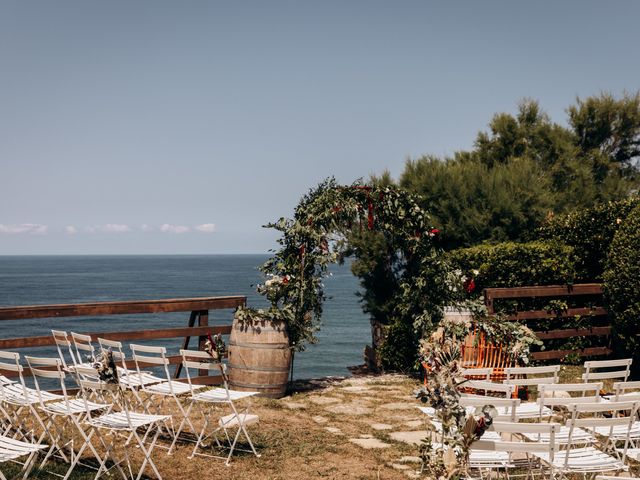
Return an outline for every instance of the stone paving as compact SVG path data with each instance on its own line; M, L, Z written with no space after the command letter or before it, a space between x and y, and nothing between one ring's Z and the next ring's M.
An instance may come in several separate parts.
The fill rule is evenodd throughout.
M305 398L283 399L283 404L288 408L294 410L310 409L321 414L311 416L312 420L327 431L367 450L377 449L386 451L395 448L399 453L387 465L409 478L418 478L421 464L418 454L418 446L422 439L426 437L425 422L417 408L419 404L411 394L411 389L407 384L407 378L399 375L385 375L374 377L355 377L326 385ZM411 448L397 448L409 444ZM401 454L408 451L414 455Z

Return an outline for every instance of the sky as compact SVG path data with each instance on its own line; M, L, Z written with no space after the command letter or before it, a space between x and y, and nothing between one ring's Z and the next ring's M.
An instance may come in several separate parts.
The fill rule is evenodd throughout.
M407 159L429 154L444 156L472 147L475 137L497 112L514 112L522 98L535 98L555 122L566 124L566 108L577 99L606 91L618 95L640 89L640 65L638 61L640 2L620 0L609 2L583 0L501 1L266 1L59 0L0 0L0 254L198 254L263 253L276 246L276 235L261 225L291 214L301 196L329 175L346 184L388 170L397 178Z

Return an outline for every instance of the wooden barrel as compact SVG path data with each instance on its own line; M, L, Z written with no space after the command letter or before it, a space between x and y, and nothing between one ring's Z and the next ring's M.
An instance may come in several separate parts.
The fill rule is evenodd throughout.
M269 321L252 325L244 324L234 319L229 342L229 384L231 389L245 391L258 391L262 397L279 398L285 395L288 383L291 361L291 352L285 326L284 324L276 324Z

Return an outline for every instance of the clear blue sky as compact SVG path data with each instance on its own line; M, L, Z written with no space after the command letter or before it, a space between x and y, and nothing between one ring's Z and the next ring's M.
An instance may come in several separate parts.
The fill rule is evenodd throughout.
M0 0L0 254L87 253L255 253L274 247L274 236L260 225L290 213L302 194L330 174L345 182L389 169L397 177L406 159L426 154L446 155L472 146L475 136L497 111L514 111L521 97L535 97L555 121L566 122L565 108L578 96L639 90L640 2L634 1L398 1L132 1Z

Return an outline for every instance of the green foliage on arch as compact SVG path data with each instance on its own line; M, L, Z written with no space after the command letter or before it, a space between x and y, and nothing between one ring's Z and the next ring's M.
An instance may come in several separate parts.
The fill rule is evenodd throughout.
M438 244L438 233L431 223L429 215L420 207L416 197L403 190L382 186L371 186L358 183L346 186L337 184L334 179L328 179L304 196L296 208L292 219L283 218L266 226L280 231L279 248L260 268L267 280L257 288L271 303L267 309L243 309L238 312L238 318L245 321L266 320L286 323L292 349L299 351L316 341L315 334L319 328L325 296L322 281L330 264L343 261L347 256L355 258L354 271L364 286L363 304L365 310L387 327L387 350L391 350L382 366L405 370L415 363L419 337L439 322L443 315L443 306L454 302L460 293L452 287L452 272ZM374 295L384 295L385 302L373 301ZM373 250L383 255L372 255Z

